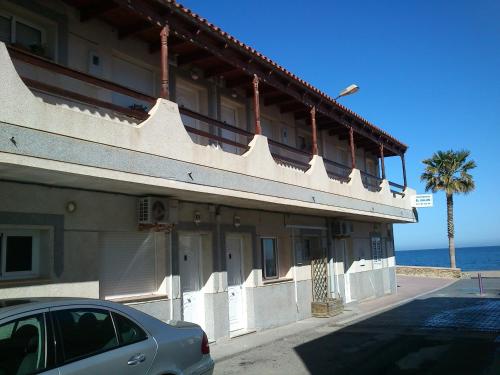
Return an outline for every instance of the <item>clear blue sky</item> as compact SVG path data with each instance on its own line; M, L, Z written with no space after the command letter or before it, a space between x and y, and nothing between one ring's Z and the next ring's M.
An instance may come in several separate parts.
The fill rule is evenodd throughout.
M500 0L452 0L362 1L236 0L180 0L183 4L242 41L250 45L333 97L348 84L355 83L362 89L355 95L341 99L344 104L409 145L406 157L409 185L422 194L425 190L419 179L423 167L421 161L440 149L468 148L479 167L473 172L477 185L476 191L469 195L455 197L456 246L500 245ZM419 209L420 223L395 226L396 248L400 250L440 247L447 247L445 196L440 192L434 196L435 208ZM386 161L389 180L402 182L400 158L390 158Z

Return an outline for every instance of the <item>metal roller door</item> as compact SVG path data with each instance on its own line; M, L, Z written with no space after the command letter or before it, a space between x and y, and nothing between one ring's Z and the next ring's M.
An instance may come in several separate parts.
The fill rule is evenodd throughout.
M156 271L155 233L127 232L117 232L115 233L104 233L100 235L99 245L100 255L100 298L106 298L150 294L157 292Z

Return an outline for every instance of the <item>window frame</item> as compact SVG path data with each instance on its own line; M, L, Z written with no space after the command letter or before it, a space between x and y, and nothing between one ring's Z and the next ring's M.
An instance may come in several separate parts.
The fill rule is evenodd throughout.
M383 255L382 242L382 236L379 234L372 234L370 237L370 245L372 256L372 260L374 264L381 264L383 259L384 259ZM374 246L374 241L378 240L378 248L377 250Z
M54 347L53 348L54 343L53 328L51 320L49 314L49 309L38 309L17 314L0 319L0 326L11 323L16 321L29 319L40 315L42 316L43 332L42 344L44 345L44 367L31 374L36 374L48 371L55 368Z
M110 309L98 306L86 305L66 305L68 306L63 306L50 310L51 317L54 327L55 344L57 349L56 361L58 366L62 366L79 361L114 350L120 347L118 334L117 333L116 326ZM97 351L73 358L67 360L64 348L64 341L61 327L56 315L59 312L68 310L87 310L96 311L99 313L106 312L110 316L117 345L111 348Z
M0 281L5 280L9 280L29 278L35 278L39 276L40 270L40 236L41 238L40 230L23 228L0 228ZM8 237L15 237L18 236L32 236L31 266L31 271L6 271L7 249L7 241Z
M46 29L42 26L23 17L21 17L13 13L6 11L0 11L0 15L7 18L10 18L11 26L11 32L9 44L13 45L18 43L17 40L17 36L16 23L19 22L24 24L40 32L41 46L47 45Z
M117 337L118 341L118 346L115 348L119 348L135 344L144 341L149 340L150 336L146 329L139 324L139 323L127 316L122 313L114 311L115 310L109 310L111 314L112 319L115 330L115 333ZM133 323L141 329L145 334L145 338L133 342L127 343L123 343L121 337L121 336L118 330L117 323L115 320L115 315L117 315L124 319L131 321Z
M278 238L275 236L263 236L261 237L260 238L261 252L262 260L262 275L264 280L272 280L279 279L280 275L279 274L279 255ZM275 260L276 268L276 276L267 276L267 270L264 253L264 249L263 242L265 240L272 240L274 245Z
M56 352L54 361L56 366L59 367L64 366L79 361L88 359L92 357L128 346L132 345L151 339L152 336L146 328L136 320L125 313L116 309L110 308L105 306L91 305L68 305L51 308L49 312L51 325L52 323L53 339L55 344ZM105 311L110 314L117 345L113 347L69 360L65 360L65 354L63 348L63 341L58 320L56 316L57 312L67 310L96 310ZM118 331L114 316L115 314L119 315L129 320L138 326L146 335L145 339L126 344L122 344Z

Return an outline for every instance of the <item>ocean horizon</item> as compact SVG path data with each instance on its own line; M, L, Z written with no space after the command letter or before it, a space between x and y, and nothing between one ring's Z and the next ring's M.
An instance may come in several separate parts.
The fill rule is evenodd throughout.
M498 246L462 247L456 249L456 257L457 267L465 271L475 271L500 270L500 245ZM449 252L448 248L437 248L433 249L405 250L396 250L395 254L397 265L417 266L442 267L449 267Z

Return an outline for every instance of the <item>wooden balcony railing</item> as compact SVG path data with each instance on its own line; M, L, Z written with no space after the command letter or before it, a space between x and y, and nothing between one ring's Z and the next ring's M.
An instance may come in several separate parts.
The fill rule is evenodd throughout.
M196 143L205 144L211 144L233 153L240 154L246 152L249 148L248 144L254 134L240 128L228 124L191 110L185 107L180 106L179 111L183 117L183 120L186 130L194 136L193 139ZM204 138L203 142L195 136Z
M311 159L311 154L302 150L296 148L273 140L268 138L268 142L271 154L276 162L279 164L286 166L304 171L306 171L310 168L309 162Z
M179 107L187 131L192 135L195 142L214 145L232 153L241 154L249 149L248 144L254 134L245 130L217 120L183 107ZM12 59L35 66L53 73L56 73L87 84L96 87L116 93L150 104L155 104L156 98L124 86L59 64L21 49L8 45L8 50ZM21 78L30 89L46 93L116 113L143 122L150 115L145 111L126 107L57 86L21 75ZM311 157L310 153L276 141L268 139L271 154L277 163L283 165L304 171L309 170ZM352 168L331 160L323 159L329 178L343 182L349 182ZM382 178L360 171L364 186L371 191L379 191ZM393 194L403 196L405 187L393 182L389 182Z
M363 171L360 171L360 172L362 179L363 184L365 188L371 191L380 191L381 189L381 184L383 180L383 179L377 176L368 173Z
M352 168L337 162L325 158L323 159L325 166L328 175L331 179L339 181L343 183L348 183L350 180L350 175L352 171Z
M406 196L405 195L404 192L405 188L404 186L391 181L389 181L389 184L391 188L391 193L393 193L395 195L399 195L402 197Z
M10 46L8 48L11 58L43 69L58 74L101 88L149 103L154 103L156 99L153 97L107 80L90 75L86 73L69 68L46 59L17 48ZM144 111L129 108L81 94L80 93L68 90L43 82L31 79L27 77L21 76L26 85L32 89L44 92L93 106L113 111L123 115L143 121L149 115Z

